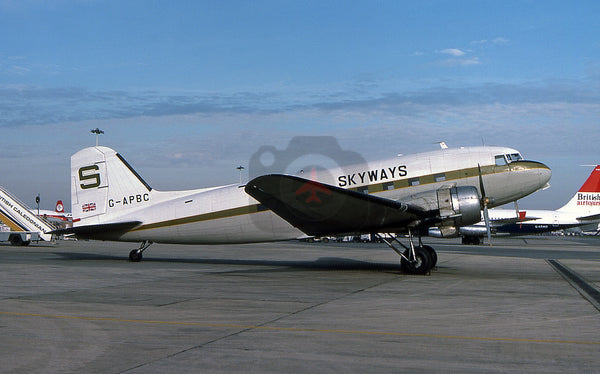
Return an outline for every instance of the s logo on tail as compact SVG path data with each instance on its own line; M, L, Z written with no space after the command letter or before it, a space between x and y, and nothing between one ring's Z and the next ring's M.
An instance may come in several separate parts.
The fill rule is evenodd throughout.
M99 187L101 183L100 178L100 174L96 171L100 171L98 165L91 165L89 166L81 167L78 172L80 182L84 182L79 185L83 189L87 189ZM94 171L97 173L90 173Z

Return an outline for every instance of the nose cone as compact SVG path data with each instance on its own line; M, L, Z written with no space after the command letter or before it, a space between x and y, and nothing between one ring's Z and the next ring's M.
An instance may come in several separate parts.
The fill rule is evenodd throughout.
M534 161L514 161L504 167L501 172L497 172L484 179L485 190L487 195L491 200L489 207L494 207L506 204L522 198L546 186L551 176L551 171L549 167L542 163Z
M551 177L551 172L550 168L541 162L533 161L518 161L510 164L511 174L514 174L513 181L521 188L517 188L520 192L522 196L516 198L521 198L534 192L546 186Z
M544 164L542 163L536 162L539 166L539 168L537 169L541 187L539 188L542 188L547 185L549 181L551 178L552 173L550 168Z

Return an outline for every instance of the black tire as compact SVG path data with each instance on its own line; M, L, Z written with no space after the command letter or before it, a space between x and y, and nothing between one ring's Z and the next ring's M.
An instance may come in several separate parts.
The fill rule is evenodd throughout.
M9 239L12 246L22 246L23 244L23 242L21 236L18 234L12 234Z
M129 254L129 260L132 262L140 262L142 259L142 253L137 250L132 250Z
M32 241L28 240L26 241L22 241L21 245L24 246L29 246L31 242Z
M431 265L432 261L428 250L422 247L415 247L415 251L416 261L412 263L402 258L401 263L401 267L402 271L408 274L417 275L424 275L428 273L431 269Z
M437 265L438 257L436 252L433 247L432 247L428 245L424 245L423 248L427 250L429 254L431 261L430 267L433 268Z

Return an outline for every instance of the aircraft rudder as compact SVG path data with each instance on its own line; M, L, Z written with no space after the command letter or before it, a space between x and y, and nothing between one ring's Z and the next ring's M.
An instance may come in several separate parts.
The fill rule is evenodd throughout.
M578 192L585 192L600 193L600 165L596 165L588 178L585 182L581 187Z

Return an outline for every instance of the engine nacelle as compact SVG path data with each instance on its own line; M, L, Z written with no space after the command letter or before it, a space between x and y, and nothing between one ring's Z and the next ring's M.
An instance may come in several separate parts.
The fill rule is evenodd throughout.
M468 227L462 227L459 229L460 233L461 234L465 236L474 236L483 237L487 235L487 228L484 226L470 226Z
M460 227L474 224L481 220L481 212L479 195L477 189L473 186L460 186L458 187L443 188L433 191L429 191L411 196L406 202L417 205L429 211L439 211L435 225L439 230L439 235L443 237L453 236L457 235L457 228Z

